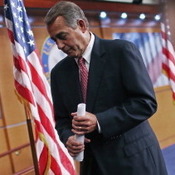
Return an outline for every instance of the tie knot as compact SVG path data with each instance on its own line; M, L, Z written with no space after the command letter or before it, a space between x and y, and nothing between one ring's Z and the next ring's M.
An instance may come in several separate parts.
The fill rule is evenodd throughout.
M78 59L78 65L85 65L85 59L82 57Z

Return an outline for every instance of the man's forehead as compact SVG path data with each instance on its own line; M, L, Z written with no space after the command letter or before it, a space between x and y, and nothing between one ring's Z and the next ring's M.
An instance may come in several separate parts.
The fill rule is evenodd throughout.
M64 17L60 16L59 16L55 19L54 23L56 23L62 25L66 25L66 23Z
M60 17L57 17L55 21L51 24L47 26L48 31L49 33L53 33L55 35L57 33L63 32L61 33L66 32L68 32L70 27L69 27L66 25L64 20L63 17L59 16Z

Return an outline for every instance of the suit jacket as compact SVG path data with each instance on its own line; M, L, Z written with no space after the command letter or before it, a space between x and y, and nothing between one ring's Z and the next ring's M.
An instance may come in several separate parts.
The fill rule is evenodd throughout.
M85 136L91 139L91 143L86 145L84 161L82 163L82 174L97 175L149 175L166 175L166 171L164 163L157 140L147 120L150 117L154 114L157 108L157 105L153 88L151 82L140 53L134 44L127 41L119 40L106 40L95 37L95 41L92 52L89 72L87 93L86 110L96 115L102 132L95 131ZM61 139L65 143L68 137L73 134L71 131L71 118L70 113L77 111L77 106L82 100L80 89L78 67L74 59L69 57L66 57L54 67L51 73L51 86L55 112L56 128Z

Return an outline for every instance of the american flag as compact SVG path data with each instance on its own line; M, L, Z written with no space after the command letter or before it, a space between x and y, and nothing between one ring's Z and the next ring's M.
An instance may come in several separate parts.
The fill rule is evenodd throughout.
M171 35L170 30L169 20L168 19L166 10L167 10L166 0L164 3L164 7L163 14L164 12L162 19L161 25L162 43L162 50L163 56L162 67L167 76L169 80L169 82L172 92L173 101L175 102L175 53L174 48L171 41L170 36Z
M162 40L160 32L152 32L142 33L144 32L138 33L134 32L131 32L127 33L113 33L113 38L116 39L122 39L127 40L132 42L136 45L140 52L142 56L143 60L153 84L154 88L156 88L162 86L168 85L168 81L166 76L162 73Z
M62 142L61 142L57 133L55 129L55 122L53 116L53 107L50 90L49 84L44 75L40 61L38 55L36 54L36 50L33 33L31 29L29 24L28 19L24 5L22 0L4 0L4 7L5 21L12 46L14 66L14 81L15 89L25 105L29 107L29 112L32 117L33 122L35 127L36 135L36 149L38 161L39 173L40 175L46 174L53 175L51 174L60 175L75 175L75 169L73 160L70 156Z

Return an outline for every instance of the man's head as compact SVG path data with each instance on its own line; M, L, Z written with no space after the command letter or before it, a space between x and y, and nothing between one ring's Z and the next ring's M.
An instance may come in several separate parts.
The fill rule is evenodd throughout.
M83 53L87 46L90 39L89 26L89 24L87 18L86 18L84 13L80 7L75 4L71 2L65 1L61 1L52 7L48 12L45 18L45 22L47 26L48 31L51 37L56 43L59 49L60 49L68 55L74 57L80 57Z

